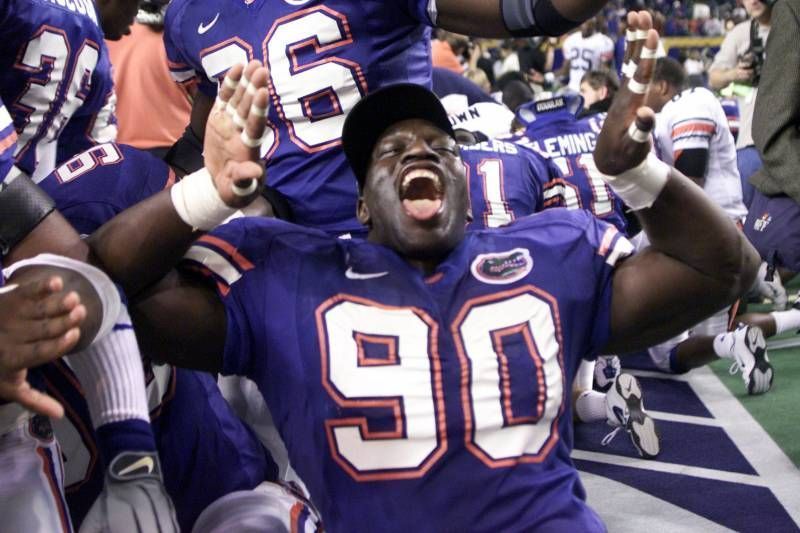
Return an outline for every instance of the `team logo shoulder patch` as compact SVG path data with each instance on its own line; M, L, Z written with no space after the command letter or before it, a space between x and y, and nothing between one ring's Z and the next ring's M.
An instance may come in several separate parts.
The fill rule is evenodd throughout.
M474 277L482 282L490 284L510 284L523 278L532 270L533 262L529 250L522 248L516 248L509 251L483 254L476 256L471 265L471 271Z

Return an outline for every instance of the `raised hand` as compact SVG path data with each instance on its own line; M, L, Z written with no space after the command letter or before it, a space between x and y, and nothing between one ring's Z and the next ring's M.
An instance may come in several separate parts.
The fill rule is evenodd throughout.
M629 35L624 62L624 75L621 86L609 111L595 149L594 158L598 169L606 175L615 176L642 163L650 151L650 134L655 124L655 115L652 109L643 106L646 91L651 79L655 64L659 35L653 28L652 16L646 11L628 13Z
M247 66L237 65L230 69L221 84L216 103L209 116L206 128L204 147L205 166L211 174L220 197L230 207L242 207L248 205L258 194L258 190L264 177L264 169L260 159L260 148L265 130L268 101L267 83L268 71L259 61L251 61Z
M16 402L37 413L53 417L62 417L63 409L57 401L32 388L27 381L27 369L53 360L66 353L76 345L80 337L79 327L86 316L86 310L76 292L63 293L63 280L56 276L0 288L0 398Z

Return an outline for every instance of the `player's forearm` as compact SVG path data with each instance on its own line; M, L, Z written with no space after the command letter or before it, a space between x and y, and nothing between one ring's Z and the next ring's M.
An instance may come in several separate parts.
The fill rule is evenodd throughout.
M759 264L758 254L724 212L709 199L700 188L676 170L672 169L667 183L653 205L636 213L654 248L678 260L707 277L714 286L709 286L709 296L721 298L720 305L739 296L749 289L755 278Z
M98 263L117 281L121 284L128 295L133 297L145 287L157 280L176 265L188 247L198 234L178 216L171 199L169 190L165 190L150 198L124 211L105 224L89 237L87 241Z
M438 16L436 25L450 31L481 37L506 37L512 35L560 35L575 27L595 14L606 4L608 0L540 0L536 2L532 0L437 0L436 5ZM533 20L527 16L533 12Z

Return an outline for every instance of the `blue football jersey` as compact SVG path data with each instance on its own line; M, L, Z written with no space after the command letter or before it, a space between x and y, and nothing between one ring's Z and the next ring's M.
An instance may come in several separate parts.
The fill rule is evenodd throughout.
M0 0L0 95L11 113L19 137L16 155L17 165L37 182L62 162L96 143L114 140L116 133L112 74L108 54L93 0L71 0L67 2L51 0Z
M186 255L191 267L212 277L228 314L224 373L247 375L259 385L290 453L290 461L307 486L329 532L387 531L603 531L603 525L585 503L584 491L569 455L572 445L571 385L581 359L593 357L609 340L612 276L616 260L632 252L632 245L615 228L583 212L552 208L497 229L470 232L430 276L425 276L389 248L361 240L334 239L321 232L278 221L252 218L236 220L199 239ZM571 283L563 283L563 272L570 272Z
M14 164L14 153L16 149L17 134L11 116L0 98L0 184L5 180Z
M567 97L558 97L553 99L527 103L517 110L517 118L525 127L524 134L515 136L511 139L533 149L551 162L553 177L543 190L545 207L564 207L568 209L586 209L597 217L614 225L622 232L626 232L627 222L624 213L624 204L608 186L597 169L592 155L606 114L591 115L578 120L575 115L576 104L581 102Z
M473 221L468 225L468 229L478 229L499 227L519 218L540 211L543 207L542 191L544 186L548 181L549 169L546 161L532 150L518 144L495 139L473 145L460 145L460 153L466 169L473 217Z
M152 423L163 471L165 486L174 503L181 529L189 531L200 512L213 501L233 491L251 489L266 479L275 479L278 470L254 434L235 414L222 396L213 377L209 374L170 367L146 365L146 376ZM163 161L146 152L124 145L105 143L80 154L51 173L40 185L53 198L62 214L83 234L89 234L120 211L162 190L174 181L174 173ZM66 492L73 524L80 524L102 488L104 474L98 455L91 420L80 386L65 362L44 366L48 392L65 404L66 418L55 422L55 429L66 458Z
M325 0L297 1L233 0L223 4L206 0L173 0L167 12L165 24L165 43L172 76L180 83L198 83L201 91L212 96L216 95L217 83L231 66L254 59L265 61L270 71L269 89L271 96L268 136L261 151L268 165L266 182L288 197L296 222L335 233L365 230L356 219L357 184L341 148L341 132L346 114L368 92L389 84L411 82L431 87L428 0Z

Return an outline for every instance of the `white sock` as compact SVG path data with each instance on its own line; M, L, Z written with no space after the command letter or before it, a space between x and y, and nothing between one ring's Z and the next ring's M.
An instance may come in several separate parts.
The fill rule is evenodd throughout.
M592 390L582 392L575 402L575 409L578 419L582 422L587 422L604 421L607 419L606 408L606 394Z
M734 332L725 332L727 333L722 333L715 336L713 342L713 350L718 357L722 358L733 359L733 354Z
M791 309L784 311L777 311L770 313L775 321L776 329L776 335L787 331L800 329L800 310L796 309Z
M110 423L134 419L150 422L142 360L127 308L123 305L120 310L113 330L81 352L68 357L67 361L83 387L94 428Z

